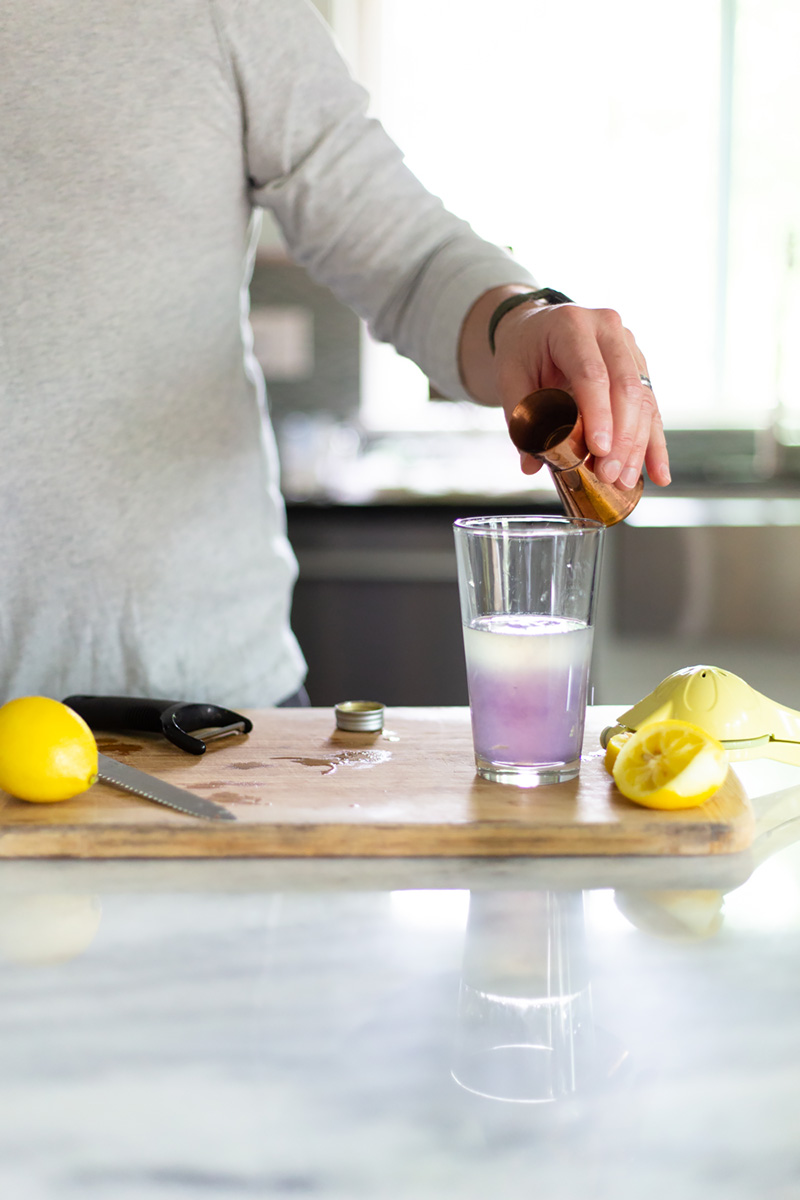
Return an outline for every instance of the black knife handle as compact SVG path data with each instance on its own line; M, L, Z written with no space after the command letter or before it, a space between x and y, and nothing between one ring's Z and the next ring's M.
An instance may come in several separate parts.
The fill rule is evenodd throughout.
M172 743L187 752L197 755L204 753L207 747L202 740L191 736L193 730L238 726L237 732L248 733L252 730L252 721L233 711L216 705L144 698L76 695L67 698L62 702L82 716L92 730L110 732L148 732L161 733Z
M63 703L81 716L93 730L109 732L131 732L135 731L163 733L161 714L174 705L176 701L126 697L83 695L74 695L66 698Z

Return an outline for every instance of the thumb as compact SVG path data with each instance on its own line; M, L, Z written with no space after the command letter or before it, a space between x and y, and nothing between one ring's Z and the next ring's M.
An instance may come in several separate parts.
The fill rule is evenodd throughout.
M520 465L522 473L530 476L539 472L544 464L542 460L525 453L520 453Z

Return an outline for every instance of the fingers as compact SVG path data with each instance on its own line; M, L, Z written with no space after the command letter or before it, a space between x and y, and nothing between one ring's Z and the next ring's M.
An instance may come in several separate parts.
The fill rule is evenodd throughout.
M548 347L555 371L565 380L563 384L547 378L543 378L543 386L566 386L573 394L581 412L587 449L600 461L610 454L617 439L611 401L609 372L601 347L597 329L597 312L566 306L550 313L551 319L558 315L558 324L553 320Z
M618 481L622 487L632 487L638 478L649 438L652 394L641 383L640 372L621 322L616 313L604 312L598 315L597 343L608 373L609 400L613 419L613 439L609 452L596 466L598 477L610 483Z
M574 396L582 417L586 446L595 459L594 468L600 480L627 488L634 487L645 465L652 480L662 487L670 482L668 455L661 418L653 390L641 381L649 375L647 364L631 333L625 329L617 313L607 309L590 310L566 304L531 312L510 313L502 324L495 363L497 392L509 418L515 404L528 393L543 387L564 387ZM541 467L540 462L524 454L521 458L522 473L532 475Z
M628 488L635 486L644 464L654 482L664 487L670 480L668 457L662 422L653 390L641 381L648 374L646 362L632 335L623 325L618 315L610 310L573 310L573 328L562 349L570 352L570 362L560 355L559 365L582 412L587 446L595 457L595 471L601 480Z
M612 404L615 414L615 434L612 449L607 458L596 462L595 468L599 477L609 483L617 482L624 488L633 488L645 466L651 479L661 487L670 483L670 476L667 446L660 414L652 390L640 382L638 398L634 387L626 386L622 401L612 385Z
M660 486L668 485L671 479L667 446L661 416L649 377L647 364L631 333L624 330L637 368L639 383L643 389L638 431L633 450L619 477L623 487L632 487L641 472L643 462L651 479Z
M615 414L615 434L612 449L607 458L596 462L595 468L599 478L611 483L616 482L624 488L633 488L645 466L651 479L661 487L670 483L669 459L662 421L652 390L640 382L638 398L634 387L626 386L622 401L611 384L612 404Z
M522 473L528 475L535 475L544 465L543 461L525 453L520 453L520 465Z
M660 486L667 486L671 480L668 451L661 416L657 407L650 428L650 436L645 455L645 463L648 474L653 481Z

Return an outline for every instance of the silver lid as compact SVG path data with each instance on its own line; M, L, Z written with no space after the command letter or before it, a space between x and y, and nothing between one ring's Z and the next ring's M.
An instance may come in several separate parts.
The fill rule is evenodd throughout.
M382 703L371 701L347 701L335 705L336 724L339 729L357 732L380 731L383 727L385 707Z

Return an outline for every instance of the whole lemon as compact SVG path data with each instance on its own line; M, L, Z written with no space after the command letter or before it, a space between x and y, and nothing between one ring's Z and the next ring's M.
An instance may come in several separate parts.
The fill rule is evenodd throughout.
M18 798L34 802L53 802L68 799L85 791L97 780L98 754L94 735L82 717L60 702L40 695L14 699L0 707L0 788Z

